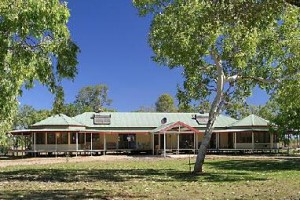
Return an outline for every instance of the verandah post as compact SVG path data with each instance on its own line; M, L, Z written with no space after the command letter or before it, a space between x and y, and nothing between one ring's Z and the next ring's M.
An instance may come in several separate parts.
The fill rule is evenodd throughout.
M93 145L92 141L93 137L92 139L93 135L91 131L90 135L91 133L90 144L91 156L92 156Z
M76 132L76 157L78 154L78 132Z
M164 157L166 157L166 132L164 130L163 134L164 138Z
M103 140L104 144L104 155L106 155L106 149L107 151L106 142L106 133L104 133L104 142Z

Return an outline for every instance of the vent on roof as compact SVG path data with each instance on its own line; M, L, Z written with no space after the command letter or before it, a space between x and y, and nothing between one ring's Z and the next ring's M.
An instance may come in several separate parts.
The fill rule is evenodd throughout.
M206 115L200 115L202 114L198 115L197 114L192 117L197 121L198 124L207 124L208 120L208 116Z
M111 122L111 115L99 114L95 114L93 120L94 120L94 124L97 125L109 125Z
M165 117L161 119L161 124L166 124L167 122L167 118Z

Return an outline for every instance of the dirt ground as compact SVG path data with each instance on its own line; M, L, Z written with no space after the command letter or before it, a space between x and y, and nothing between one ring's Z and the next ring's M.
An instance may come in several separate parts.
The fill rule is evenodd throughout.
M44 157L24 158L2 157L0 157L0 168L11 166L24 165L42 165L49 164L64 163L68 162L73 163L83 162L102 161L126 160L142 160L140 159L147 160L152 160L165 159L161 156L139 156L119 155L107 155L103 156L88 156L66 157ZM218 155L207 155L206 159L222 159L226 158L231 159L287 159L291 158L295 159L295 157L272 156L253 156L255 155L247 156L238 156ZM174 159L191 158L192 161L197 157L194 155L168 155L166 159Z

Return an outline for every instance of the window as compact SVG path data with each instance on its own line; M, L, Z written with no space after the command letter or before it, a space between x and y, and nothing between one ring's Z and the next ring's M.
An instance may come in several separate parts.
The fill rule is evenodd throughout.
M97 125L109 125L111 122L111 115L97 114L95 114L94 117L94 124Z
M55 144L55 133L47 133L47 144Z
M71 141L70 143L72 144L76 144L76 133L72 132L74 133L70 133L70 137Z
M236 138L237 143L252 143L252 132L241 132L236 134L237 138L237 140Z
M270 143L270 133L266 132L255 132L254 135L254 139L255 143Z
M186 149L193 148L194 144L194 135L192 134L181 134L179 135L180 139L179 144L180 148L184 148Z
M100 140L100 135L98 134L93 134L93 139L92 137L93 142L101 141Z
M91 142L91 133L86 133L86 142Z
M45 144L45 133L39 132L41 133L36 133L36 144Z
M134 134L119 134L119 139L118 137L119 143L118 143L119 145L119 149L135 149L136 147L136 135Z
M77 143L81 144L85 144L84 137L85 139L84 133L80 133L78 134L79 140L78 138L79 142Z
M68 133L56 133L57 144L68 144Z

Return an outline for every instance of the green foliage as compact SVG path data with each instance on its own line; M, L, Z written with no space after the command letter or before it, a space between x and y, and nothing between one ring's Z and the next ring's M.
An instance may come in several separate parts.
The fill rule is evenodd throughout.
M295 47L300 44L298 39L299 33L298 24L299 9L288 6L282 1L234 1L229 3L210 1L162 1L146 0L144 1L134 1L135 5L143 15L151 11L154 15L149 38L149 42L155 54L154 59L158 63L171 67L183 66L185 79L183 90L179 90L183 96L189 99L204 99L218 89L215 81L217 77L216 68L216 60L221 62L226 84L223 89L223 102L243 102L247 96L251 95L252 88L257 84L268 90L274 88L274 82L270 81L284 78L298 71L296 67L299 63L299 50Z
M52 115L51 111L47 110L37 110L32 107L33 106L26 105L22 105L24 106L20 106L17 114L14 119L13 124L13 129L27 129L32 125L37 122L42 120Z
M58 86L55 88L56 92L55 90L56 95L53 103L53 107L52 111L54 115L62 113L64 113L64 100L65 102L64 95L65 97L64 92L64 91L62 86Z
M108 106L111 104L112 100L108 98L108 88L106 85L102 84L97 84L99 85L89 86L83 87L79 92L74 103L76 104L81 112L96 111L100 109L104 110L104 106Z
M64 110L60 113L63 113L68 116L71 117L73 117L79 114L81 114L79 107L74 103L67 103L69 104L64 104L63 109Z
M176 108L174 104L174 100L172 96L168 94L162 94L158 99L155 104L156 110L158 112L176 112Z
M67 23L70 16L69 10L64 2L59 0L51 0L47 1L39 0L34 1L22 0L11 1L9 0L2 0L0 3L0 78L0 133L3 134L9 129L18 106L17 97L22 94L22 86L28 89L34 86L35 80L48 87L51 92L55 93L57 84L64 78L74 78L77 72L76 68L78 48L72 41L68 30Z
M277 110L278 110L275 116L273 117L272 122L276 124L277 126L278 131L282 136L283 138L286 134L290 133L295 134L299 134L300 126L300 89L299 91L300 83L300 77L298 74L298 79L294 80L285 80L277 91L273 95L272 99L277 105Z
M207 100L200 101L196 101L190 102L191 101L185 102L186 99L185 96L182 102L179 96L179 92L177 95L177 96L179 99L179 105L178 112L187 112L204 113L208 113L210 110L211 105L209 101Z
M299 20L300 12L299 8L289 5L283 0L266 0L262 1L252 0L220 1L205 0L201 1L195 0L190 1L182 0L132 0L141 15L152 14L153 19L149 36L149 43L155 54L153 58L157 63L170 67L183 67L185 81L182 88L179 88L179 96L188 99L184 102L189 102L193 99L200 100L205 100L208 96L215 95L211 104L205 137L201 145L195 167L195 172L201 171L205 156L206 148L208 147L215 120L222 110L235 104L242 104L251 93L253 88L257 85L268 92L272 91L286 79L295 79L295 74L299 73L300 59L300 25Z
M62 93L60 98L55 101L53 109L54 114L63 113L71 117L75 116L84 112L96 112L100 110L103 111L108 111L113 112L116 110L106 108L105 106L109 106L111 104L112 100L108 98L108 86L102 84L92 86L88 86L81 88L76 97L74 102L66 104L64 104L64 94Z

